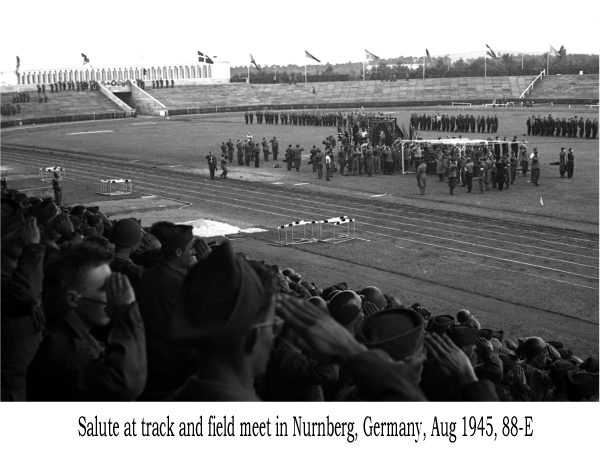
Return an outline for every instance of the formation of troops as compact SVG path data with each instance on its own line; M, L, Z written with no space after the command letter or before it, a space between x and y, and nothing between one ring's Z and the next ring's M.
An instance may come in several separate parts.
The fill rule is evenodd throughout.
M244 113L244 116L246 124L253 124L256 116L256 124L276 124L302 126L314 126L337 127L339 132L343 129L351 129L354 125L361 129L366 128L368 120L374 117L391 120L390 116L381 112L373 112L362 110L358 110L346 112L334 112L298 110L278 111L265 109L264 111L259 110L255 112L251 109Z
M595 117L592 121L588 118L584 121L583 117L579 117L575 116L569 119L557 117L555 119L550 113L547 117L543 117L534 115L527 119L526 123L528 135L541 136L550 136L566 138L576 138L579 134L579 138L591 139L596 139L598 132L598 121Z
M459 116L443 114L420 114L415 113L411 115L410 123L414 128L425 131L461 132L484 133L496 133L499 125L497 116L477 116L466 114L465 115L459 114Z

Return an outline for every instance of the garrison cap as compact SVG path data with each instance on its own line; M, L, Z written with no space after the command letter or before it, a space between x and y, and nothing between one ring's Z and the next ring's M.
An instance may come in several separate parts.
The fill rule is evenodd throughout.
M450 325L454 323L455 319L454 316L448 315L436 315L431 318L427 326L427 330L431 333L436 333L439 335L443 335L447 330Z
M179 249L183 249L189 242L193 240L193 227L188 225L174 225L172 226L160 226L154 229L153 233L160 243L162 248L167 251Z
M369 348L375 348L384 350L395 360L402 360L413 355L423 348L424 336L424 318L413 310L396 308L379 311L365 318L358 327L355 336L358 341L364 344Z
M135 220L129 218L125 218L116 222L112 229L111 238L111 242L118 246L129 247L133 247L143 239L142 230L140 224Z
M201 343L210 348L228 349L239 343L254 324L260 321L260 313L263 308L266 293L260 276L267 271L250 263L233 252L229 241L225 241L217 247L204 259L200 261L193 267L184 281L176 303L172 323L172 336L177 340Z

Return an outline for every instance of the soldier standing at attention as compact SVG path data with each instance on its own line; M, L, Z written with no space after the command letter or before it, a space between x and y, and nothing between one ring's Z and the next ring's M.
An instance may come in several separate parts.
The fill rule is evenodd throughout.
M234 145L231 139L229 139L227 143L226 142L228 153L228 157L229 163L232 163L233 161Z
M249 114L247 110L244 115L246 124L248 124L249 120Z
M253 124L253 120L254 116L252 109L250 109L249 114L250 125L251 124Z
M294 150L294 168L295 166L297 172L299 172L301 164L301 153L304 149L298 144L297 144L295 149Z
M211 151L210 151L206 158L208 162L209 170L211 179L214 179L215 171L215 170L217 166L217 160L215 156L213 155Z
M222 153L222 155L227 155L227 146L224 141L223 143L222 141L222 145L220 146Z
M255 168L257 168L259 167L260 155L260 144L256 143L255 145L254 152L254 156Z
M574 154L572 148L569 148L569 151L567 155L567 175L569 179L573 177L574 167Z
M424 162L417 167L416 173L416 177L419 189L420 189L420 195L425 195L426 183L426 163Z
M226 155L224 154L222 154L221 161L221 165L222 173L220 176L221 178L226 179L228 170L227 169L227 162L228 160Z
M263 148L263 151L264 159L267 163L269 161L268 158L270 153L269 148L269 141L268 143L264 137L263 140L261 144Z
M449 181L450 195L453 195L455 186L456 186L457 172L458 165L457 164L456 158L457 157L453 156L450 161L449 164L449 174L448 172Z
M559 154L559 169L560 177L563 178L567 178L565 177L566 167L566 152L564 147L561 147L561 150Z
M313 160L316 170L318 179L322 179L323 173L323 155L320 149L317 149L317 150L314 155Z
M237 152L238 165L242 165L244 164L244 160L243 153L244 146L239 138L236 144Z
M54 172L54 177L52 180L52 186L55 197L55 205L60 208L62 201L62 184L60 178L60 176L58 172Z
M537 148L534 148L533 156L531 162L531 181L535 186L539 186L538 181L539 181L540 173L540 163Z
M274 161L278 160L277 159L278 153L278 142L276 139L276 137L273 137L273 138L270 142L272 146L273 156ZM275 118L276 120L278 119L276 118Z

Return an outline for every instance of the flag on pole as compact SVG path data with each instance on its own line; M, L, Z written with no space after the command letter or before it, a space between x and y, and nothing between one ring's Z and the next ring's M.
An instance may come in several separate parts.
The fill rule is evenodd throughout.
M561 59L566 56L566 50L562 44L558 52L559 56L560 60Z
M260 66L258 65L251 54L250 55L251 63L259 70L261 70Z
M499 58L489 45L486 44L486 46L489 50L488 52L487 50L487 55L494 59L499 59Z
M198 51L198 61L201 62L205 62L205 56L202 52Z
M19 56L16 56L16 71L17 75L19 73L20 65L20 60Z
M321 61L319 60L307 51L305 49L305 54L306 58L309 58L314 60L320 63Z
M372 53L365 49L366 57L367 60L380 60L380 58Z
M430 54L427 48L426 50L427 62L430 63L431 63L431 62L432 59Z
M90 61L88 57L83 53L81 53L81 57L82 55L84 62L83 60L83 65L89 64Z
M557 50L553 47L550 44L549 47L549 52L550 56L557 57L559 56L559 54Z

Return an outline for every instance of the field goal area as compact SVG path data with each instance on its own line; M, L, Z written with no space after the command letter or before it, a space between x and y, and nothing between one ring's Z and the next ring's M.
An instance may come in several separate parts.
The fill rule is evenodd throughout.
M471 106L471 103L465 102L452 102L452 106Z

